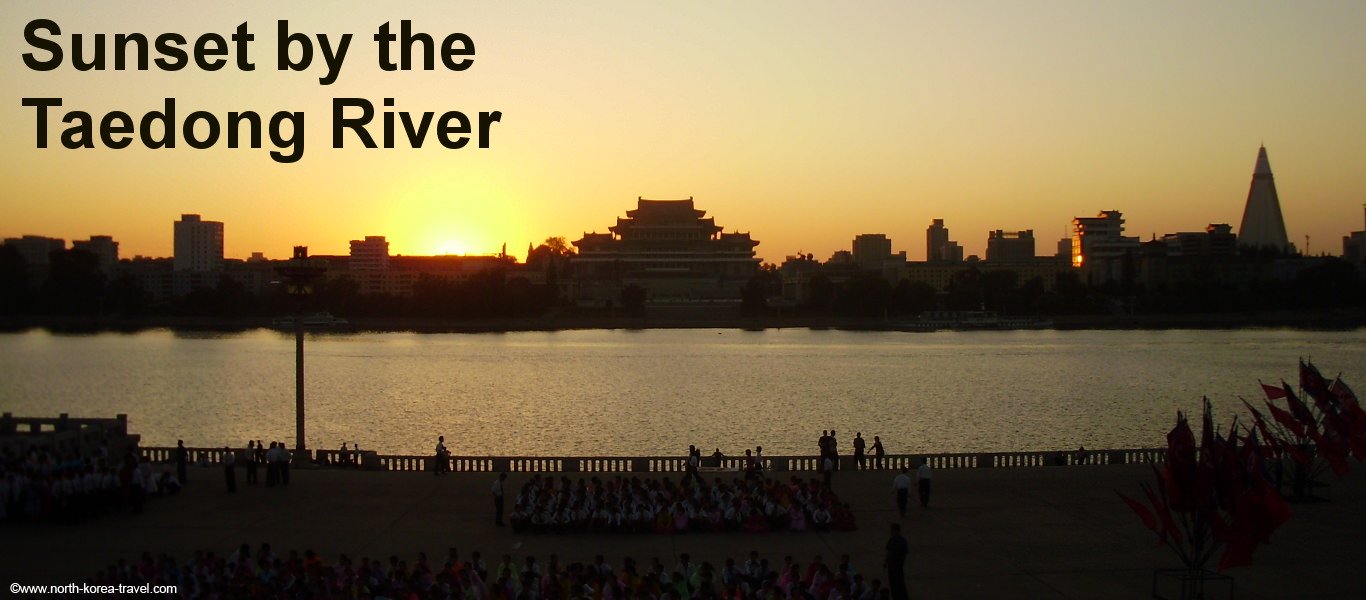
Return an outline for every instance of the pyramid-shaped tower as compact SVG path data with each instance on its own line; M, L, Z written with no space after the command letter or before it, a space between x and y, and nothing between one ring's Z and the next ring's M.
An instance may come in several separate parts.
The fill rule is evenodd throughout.
M1259 151L1241 225L1237 233L1239 244L1245 246L1261 247L1270 246L1282 251L1288 250L1289 246L1286 230L1273 177L1265 147L1261 146Z

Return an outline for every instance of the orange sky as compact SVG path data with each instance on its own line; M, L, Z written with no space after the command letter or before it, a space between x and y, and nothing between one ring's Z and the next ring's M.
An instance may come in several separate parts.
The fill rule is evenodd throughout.
M825 258L860 233L885 233L913 259L923 259L925 226L941 217L969 254L982 254L988 229L1035 229L1040 253L1049 253L1074 216L1124 210L1131 236L1202 229L1209 222L1239 223L1259 143L1267 144L1292 242L1338 253L1342 234L1361 229L1366 190L1366 80L1359 72L1366 59L1366 2L1245 2L1224 6L1175 2L898 2L835 3L447 2L42 2L11 0L4 4L0 70L9 99L0 114L0 236L39 234L72 239L107 233L120 241L122 256L171 254L171 223L183 212L226 222L226 254L286 257L292 244L308 244L315 253L344 253L350 239L386 234L395 253L496 252L502 243L519 256L529 241L605 230L640 197L692 197L727 230L750 231L768 262L802 250ZM64 97L66 110L147 112L175 96L180 112L304 110L308 137L302 161L279 165L263 149L157 150L68 150L57 145L34 148L34 113L20 97ZM59 22L68 51L71 32L228 33L244 20L252 24L255 71L77 72L69 65L43 74L24 67L23 25L40 16ZM488 149L346 149L331 148L332 97L396 98L399 111L503 111ZM474 39L477 55L467 71L383 72L370 36L379 24L406 18L436 36L462 31ZM319 86L320 71L275 71L275 20L287 18L295 31L356 34L336 84Z

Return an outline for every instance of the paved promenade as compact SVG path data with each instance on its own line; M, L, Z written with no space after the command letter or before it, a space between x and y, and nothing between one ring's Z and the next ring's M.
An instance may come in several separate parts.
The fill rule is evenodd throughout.
M656 556L673 566L676 554L686 551L699 560L743 559L752 548L776 563L788 554L805 563L818 553L831 563L846 552L865 576L878 576L889 523L897 520L888 472L843 472L836 476L835 490L855 508L859 531L838 533L635 535L520 535L493 526L489 475L337 471L296 471L290 488L270 489L240 483L237 495L226 494L219 469L193 469L189 488L179 496L151 501L145 514L109 516L82 524L4 526L0 577L6 582L57 584L81 580L118 558L136 559L142 551L169 552L181 559L197 548L229 553L239 544L270 542L276 551L313 549L332 561L337 555L414 558L422 550L439 563L449 547L457 547L463 556L479 549L491 567L504 552L519 556L558 553L562 562L589 560L599 552L615 565L628 554L644 561ZM901 523L910 543L909 584L913 598L1149 598L1154 568L1177 568L1178 562L1115 495L1114 489L1141 496L1137 483L1150 477L1146 465L938 470L930 509L915 507ZM1356 598L1366 589L1366 469L1355 463L1353 476L1333 484L1331 502L1294 504L1295 515L1256 556L1256 565L1231 570L1238 598ZM527 477L514 473L508 490L516 490Z

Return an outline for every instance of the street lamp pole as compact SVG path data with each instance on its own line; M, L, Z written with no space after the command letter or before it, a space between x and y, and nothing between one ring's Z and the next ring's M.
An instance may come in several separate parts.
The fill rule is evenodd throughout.
M308 257L307 246L295 246L292 259L275 270L286 280L288 293L296 298L294 324L295 335L296 441L294 456L296 462L305 463L309 461L310 457L306 447L305 434L304 352L304 304L306 299L312 292L313 282L326 271L325 265Z

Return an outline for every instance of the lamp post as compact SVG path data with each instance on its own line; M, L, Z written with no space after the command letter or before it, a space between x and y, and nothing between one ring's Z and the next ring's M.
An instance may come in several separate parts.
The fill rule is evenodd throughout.
M307 298L312 293L313 282L326 271L325 265L308 257L307 246L294 246L293 258L276 268L277 273L284 278L287 285L287 293L295 298L295 315L294 319L296 371L296 441L294 456L295 462L306 463L310 460L305 441L304 365L304 304Z

